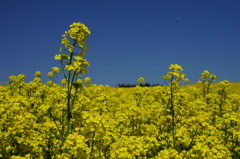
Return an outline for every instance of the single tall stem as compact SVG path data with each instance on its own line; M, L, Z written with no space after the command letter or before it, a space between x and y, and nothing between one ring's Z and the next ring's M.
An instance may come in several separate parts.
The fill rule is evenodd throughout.
M68 100L67 103L67 132L66 136L68 136L70 132L70 127L71 127L70 123L71 117L71 105L70 107L71 100L70 102L71 96L72 86L70 84L71 79L70 79L72 71L71 70L68 72L68 76L67 83L68 81L67 85L68 89L67 96ZM69 63L71 66L72 62L74 48L73 49L71 53L70 54L70 59ZM75 47L77 40L76 38L74 41L73 47L74 47ZM71 78L74 78L74 74L73 77Z
M172 120L172 133L173 143L173 147L175 147L175 114L174 110L173 95L173 90L174 92L173 87L173 85L172 81L174 80L171 80L170 87L170 103L171 107L170 105Z

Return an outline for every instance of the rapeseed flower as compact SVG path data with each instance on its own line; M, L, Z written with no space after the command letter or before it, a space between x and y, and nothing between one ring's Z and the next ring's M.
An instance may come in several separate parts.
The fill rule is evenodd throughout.
M57 67L53 67L52 69L54 73L54 74L58 74L60 71L61 70Z
M91 78L90 77L86 77L84 80L84 83L89 84L91 83Z
M48 77L53 77L53 75L54 75L52 71L51 71L49 72L48 73Z
M137 82L142 83L146 80L142 77L140 77L137 81Z
M36 71L34 75L35 77L39 77L40 79L41 75L41 72L40 71Z

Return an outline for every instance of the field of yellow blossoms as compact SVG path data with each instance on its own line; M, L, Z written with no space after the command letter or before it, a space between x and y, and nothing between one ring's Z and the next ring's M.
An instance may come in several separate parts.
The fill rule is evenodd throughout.
M124 88L114 88L107 86L91 84L91 78L82 79L82 75L86 75L89 64L83 56L88 49L86 45L87 36L91 33L83 23L73 23L63 36L61 54L56 55L55 59L60 61L62 68L54 67L48 74L49 80L45 85L41 81L41 72L37 71L34 78L31 82L25 83L25 75L10 76L8 82L0 86L0 159L7 159L184 159L221 159L240 158L240 92L232 87L230 81L222 81L215 84L216 76L208 71L203 71L196 85L186 85L188 81L180 65L175 64L169 65L169 71L163 77L165 82L165 86ZM61 70L64 76L61 84L54 83L54 79ZM145 78L139 78L138 82L143 83ZM75 57L75 53L78 49L80 50Z

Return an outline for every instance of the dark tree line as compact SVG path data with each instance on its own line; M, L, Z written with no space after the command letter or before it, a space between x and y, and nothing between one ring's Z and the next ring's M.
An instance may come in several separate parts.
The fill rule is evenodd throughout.
M155 84L145 83L142 83L138 84L119 84L115 86L118 87L136 87L138 85L144 87L148 87L157 86L161 86L161 85L157 83Z

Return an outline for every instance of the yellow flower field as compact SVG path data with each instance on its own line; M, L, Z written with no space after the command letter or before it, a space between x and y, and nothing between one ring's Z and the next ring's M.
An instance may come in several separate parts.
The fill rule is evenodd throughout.
M23 74L16 76L10 76L7 84L0 86L0 158L5 159L116 159L187 159L221 159L240 158L240 100L239 83L232 83L225 81L214 83L217 77L206 70L200 75L198 84L192 85L186 85L188 81L180 65L174 64L169 66L169 71L163 76L166 86L123 88L114 88L107 86L91 84L91 79L88 77L83 80L81 75L87 74L87 68L89 64L84 57L84 53L87 49L86 43L87 35L91 33L83 23L73 23L63 36L62 44L65 48L59 50L68 52L56 55L55 59L60 61L64 78L61 85L53 82L60 69L54 66L48 74L49 80L45 85L41 81L41 72L37 71L33 80L27 83ZM77 56L73 56L77 46L82 49ZM145 82L142 77L137 82Z

